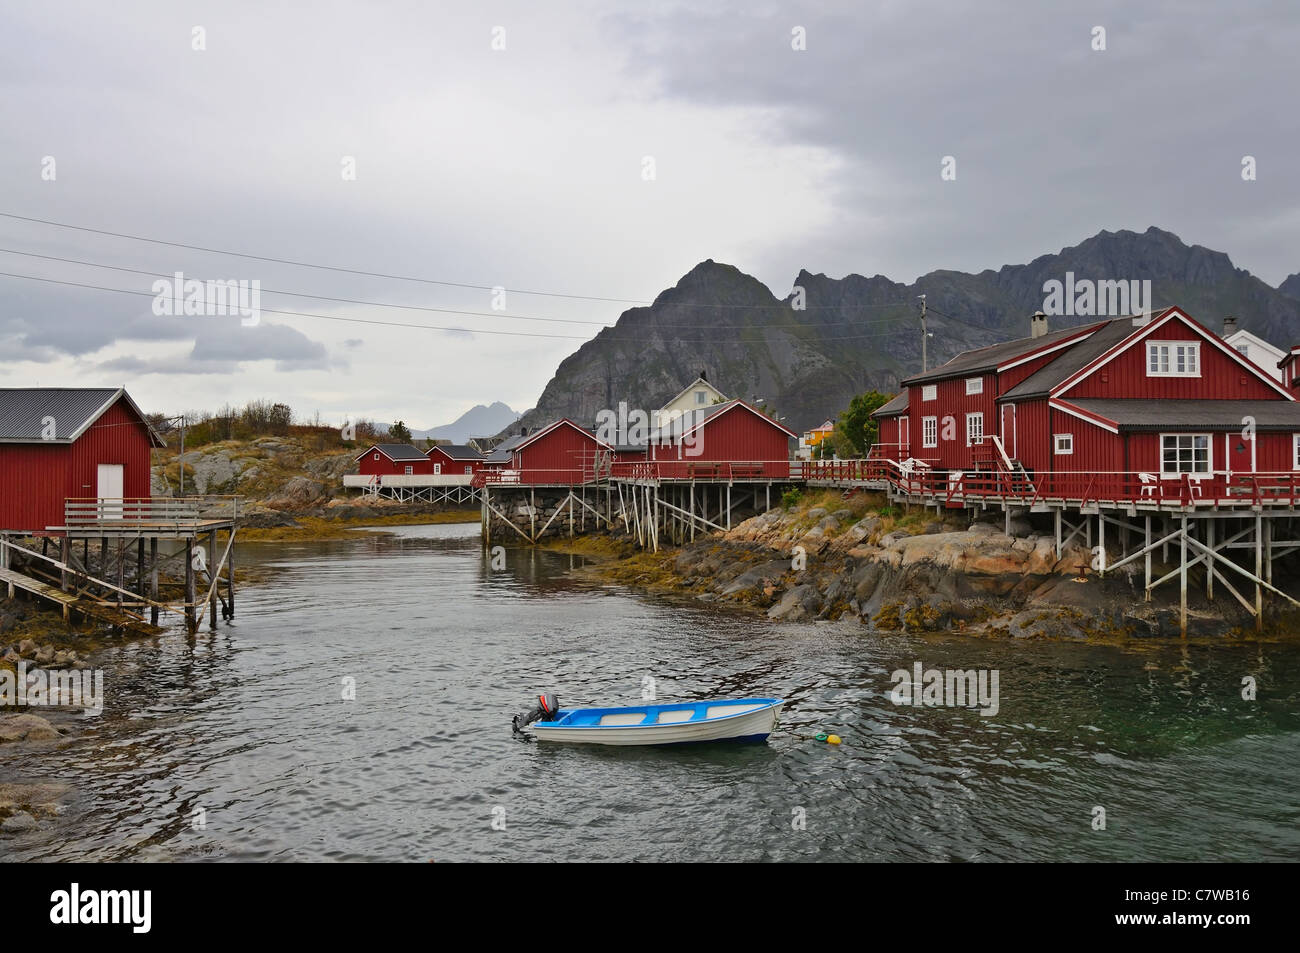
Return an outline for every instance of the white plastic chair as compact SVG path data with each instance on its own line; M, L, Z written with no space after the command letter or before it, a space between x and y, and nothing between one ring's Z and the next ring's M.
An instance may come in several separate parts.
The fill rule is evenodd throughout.
M1154 496L1158 481L1156 476L1150 473L1144 472L1139 472L1138 477L1142 485L1140 493L1141 496Z

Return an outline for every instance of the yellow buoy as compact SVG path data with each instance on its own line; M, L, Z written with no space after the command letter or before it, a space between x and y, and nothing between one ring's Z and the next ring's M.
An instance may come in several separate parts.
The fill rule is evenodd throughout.
M839 736L834 734L829 734L826 739L826 743L838 745L842 742Z

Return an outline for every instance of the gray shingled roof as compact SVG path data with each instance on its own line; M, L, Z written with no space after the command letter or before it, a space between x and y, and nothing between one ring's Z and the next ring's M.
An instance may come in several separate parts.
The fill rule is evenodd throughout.
M893 416L900 415L908 410L909 402L909 392L905 387L899 394L873 412L872 416L878 417Z
M437 445L433 448L430 448L430 454L434 448L444 453L453 460L461 460L478 461L483 459L484 455L474 448L464 445Z
M1044 396L1075 373L1140 329L1134 326L1131 316L1108 321L1085 339L1063 350L1059 356L1000 397L1000 401Z
M120 397L125 398L133 410L143 420L144 416L122 388L5 388L0 390L0 442L17 443L71 443L79 437ZM163 442L146 420L145 425L154 444L162 447ZM52 437L46 437L46 418L52 418Z
M390 444L374 444L371 449L377 449L394 461L415 460L427 460L426 455L417 448L409 444ZM370 451L369 449L358 456L363 456Z
M963 352L945 364L924 373L910 377L902 381L902 386L932 382L949 378L989 372L996 369L999 365L1042 347L1061 342L1085 329L1084 325L1049 333L1036 338L1028 337L1000 343L969 351Z
M1241 430L1245 425L1245 417L1254 417L1256 430L1265 431L1292 431L1300 433L1300 402L1284 400L1211 400L1073 399L1064 402L1117 423L1122 431L1152 431L1171 428L1182 430L1221 431Z

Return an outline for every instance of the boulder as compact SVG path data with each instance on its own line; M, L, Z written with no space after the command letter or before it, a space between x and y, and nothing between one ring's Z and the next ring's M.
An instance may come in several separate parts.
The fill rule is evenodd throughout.
M60 732L49 722L45 719L29 713L0 716L0 742L56 740L61 737Z

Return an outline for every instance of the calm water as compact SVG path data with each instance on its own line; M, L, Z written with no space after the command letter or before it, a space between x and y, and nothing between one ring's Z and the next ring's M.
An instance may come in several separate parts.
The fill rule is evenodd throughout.
M278 567L272 583L240 593L237 623L190 640L180 633L114 650L107 687L110 707L74 743L54 753L0 761L0 780L61 780L73 785L64 814L42 831L0 837L3 859L472 860L1275 860L1300 858L1300 650L1295 646L1091 646L869 635L854 624L777 625L727 612L647 598L573 579L570 557L512 549L506 571L489 572L473 525L405 528L398 535L320 544L243 546L240 561ZM554 690L564 705L636 703L646 674L656 678L660 700L777 694L790 700L781 728L766 745L639 749L550 746L512 740L508 721L539 690ZM958 708L894 706L890 673L920 660L927 667L1000 670L1000 710L994 718ZM1242 676L1258 678L1259 701L1241 700ZM843 736L837 748L812 739L820 729ZM344 678L355 678L356 701L341 700ZM1106 831L1091 829L1096 806L1106 810ZM205 829L190 826L197 808L204 809ZM791 828L801 807L807 829Z

